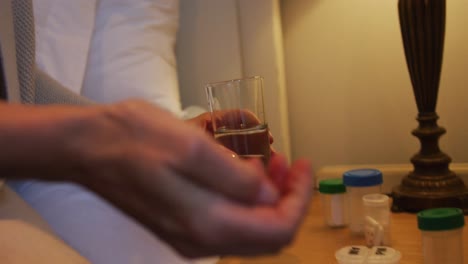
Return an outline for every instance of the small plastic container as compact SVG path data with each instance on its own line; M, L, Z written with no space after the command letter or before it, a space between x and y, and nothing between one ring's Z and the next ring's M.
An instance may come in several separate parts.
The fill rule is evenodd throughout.
M336 251L335 256L335 257L339 264L365 264L370 251L370 249L364 246L347 246Z
M348 246L340 249L335 253L335 257L339 264L399 264L401 257L401 253L398 251L390 247L374 247L370 249L364 246Z
M348 221L348 214L345 201L346 188L343 183L343 179L332 178L334 179L327 179L319 181L319 190L323 208L325 221L326 225L333 227L342 227L347 225Z
M347 193L347 205L349 212L349 227L352 233L363 235L364 233L364 217L362 197L367 194L381 193L381 191L383 180L382 174L379 170L373 169L359 169L347 171L343 175L343 182L346 187Z
M457 208L436 208L434 209L430 209L419 212L417 216L418 220L418 226L422 234L422 240L424 264L463 264L463 243L462 230L465 224L462 210Z
M370 251L368 255L367 259L365 263L368 264L396 264L400 263L401 256L400 252L390 247L380 246L378 247L373 247Z
M391 246L390 230L391 226L390 207L390 200L388 196L384 194L367 194L362 197L362 201L364 210L364 232L366 239L366 243L368 247L379 246Z

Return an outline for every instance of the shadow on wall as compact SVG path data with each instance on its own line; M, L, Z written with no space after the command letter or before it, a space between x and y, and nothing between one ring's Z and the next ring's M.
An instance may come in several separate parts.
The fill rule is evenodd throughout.
M240 55L240 47L236 6L234 0L180 0L180 22L176 46L177 64L178 74L182 105L185 107L192 105L207 107L204 85L210 82L232 79L237 78L242 76L242 67Z
M280 0L281 15L283 18L287 14L294 14L294 16L288 16L290 20L289 21L293 26L296 21L299 21L305 16L314 8L318 6L321 2L325 2L325 0L313 0L303 1L304 3L300 5L286 5L285 2L289 0ZM285 35L286 33L286 28L283 27L283 31Z

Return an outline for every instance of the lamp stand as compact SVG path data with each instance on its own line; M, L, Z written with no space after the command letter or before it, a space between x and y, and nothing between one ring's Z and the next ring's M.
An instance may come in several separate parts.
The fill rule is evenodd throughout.
M466 214L468 210L468 190L464 183L454 172L449 169L451 158L439 149L439 138L447 131L442 127L438 126L437 122L438 116L436 112L436 106L443 54L445 26L446 0L399 0L398 5L400 23L406 59L418 110L417 120L419 124L418 128L413 130L412 134L418 138L421 144L420 151L410 159L415 169L402 180L401 184L393 189L393 200L392 211L417 212L424 209L439 207L455 207L463 209Z

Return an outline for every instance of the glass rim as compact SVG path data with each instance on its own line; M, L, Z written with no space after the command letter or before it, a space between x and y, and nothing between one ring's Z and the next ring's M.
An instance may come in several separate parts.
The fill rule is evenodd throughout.
M264 78L263 77L258 75L254 75L254 76L245 77L233 79L222 81L211 82L206 84L205 86L206 88L210 87L216 87L220 85L234 83L238 83L242 81L261 80L262 82Z

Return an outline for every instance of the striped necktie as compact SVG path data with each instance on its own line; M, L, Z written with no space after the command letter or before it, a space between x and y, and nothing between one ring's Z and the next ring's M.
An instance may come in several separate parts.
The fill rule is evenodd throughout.
M3 93L8 99L8 101L13 102L34 103L35 96L34 91L35 73L34 69L35 63L35 47L34 20L31 0L15 0L5 1L1 0L0 5L0 45L2 60L2 69L4 78Z

